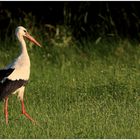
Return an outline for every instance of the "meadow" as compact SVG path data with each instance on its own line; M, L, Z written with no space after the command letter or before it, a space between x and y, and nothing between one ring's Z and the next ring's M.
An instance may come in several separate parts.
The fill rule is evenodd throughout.
M24 96L27 112L38 122L38 126L33 124L23 116L16 119L21 112L21 106L19 101L16 96L9 96L9 125L5 125L5 120L3 112L3 102L0 102L0 138L42 138L80 138L133 138L140 138L140 61L140 46L138 42L126 40L128 39L118 40L120 41L110 40L111 41L100 40L84 41L80 43L74 43L68 46L64 46L60 47L56 45L43 44L43 48L29 45L28 50L31 61L31 75L29 83L26 87L26 91ZM5 41L1 41L0 46L0 68L2 68L13 60L18 55L18 44L16 40L7 40Z

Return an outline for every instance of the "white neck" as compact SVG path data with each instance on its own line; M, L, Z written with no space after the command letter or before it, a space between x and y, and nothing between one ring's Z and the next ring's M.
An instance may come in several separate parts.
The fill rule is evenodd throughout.
M25 41L23 37L24 36L22 36L18 37L18 39L20 44L21 50L21 54L28 55L28 54Z
M18 79L22 79L27 80L29 79L30 71L30 61L27 50L25 41L23 37L19 36L16 37L18 38L20 45L21 49L21 53L18 57L12 64L7 67L10 67L15 68L14 72L7 78L9 78L13 80Z

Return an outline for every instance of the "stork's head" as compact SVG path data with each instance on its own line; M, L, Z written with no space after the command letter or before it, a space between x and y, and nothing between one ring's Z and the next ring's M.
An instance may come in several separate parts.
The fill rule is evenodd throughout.
M26 38L30 41L34 43L36 45L41 47L41 45L31 36L23 26L18 26L15 31L15 33L18 39L25 37Z

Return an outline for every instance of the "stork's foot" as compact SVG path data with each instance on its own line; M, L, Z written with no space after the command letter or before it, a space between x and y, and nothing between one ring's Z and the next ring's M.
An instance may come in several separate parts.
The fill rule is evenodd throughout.
M31 122L36 123L36 121L25 111L21 113L23 114L21 115L25 115Z
M24 112L23 114L23 112L14 120L19 120L17 119L23 115L28 119L34 124L38 124L37 121L34 120L28 113Z
M22 114L20 115L25 115L27 119L28 118L33 124L39 125L37 126L40 126L37 121L36 121L27 113L25 109L24 102L25 101L21 100L22 110Z

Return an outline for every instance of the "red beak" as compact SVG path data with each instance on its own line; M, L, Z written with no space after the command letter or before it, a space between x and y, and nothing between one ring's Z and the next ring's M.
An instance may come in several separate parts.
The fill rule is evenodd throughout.
M25 37L36 45L40 47L43 47L39 44L41 43L39 43L27 32L26 31Z

